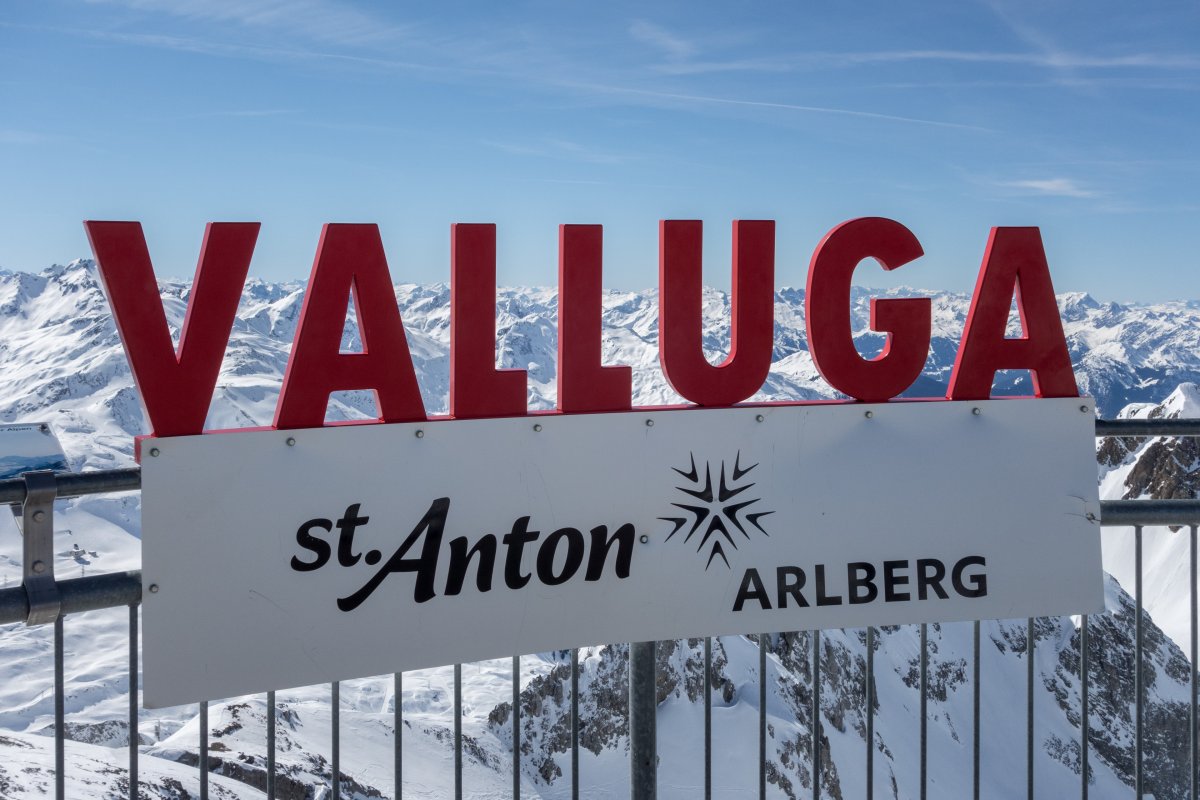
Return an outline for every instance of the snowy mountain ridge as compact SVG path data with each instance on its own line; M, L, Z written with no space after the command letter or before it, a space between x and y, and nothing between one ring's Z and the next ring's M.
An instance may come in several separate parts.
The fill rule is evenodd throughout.
M132 436L146 432L141 409L93 264L81 260L36 274L0 272L0 362L7 380L0 420L50 422L77 470L131 464ZM1200 302L1123 306L1069 293L1058 299L1081 391L1094 394L1103 415L1200 416ZM449 668L406 673L398 699L391 676L343 682L341 690L343 797L391 797L394 704L402 705L405 796L446 797L452 789L452 688ZM118 608L67 619L68 796L90 798L123 793L127 709L127 611ZM1147 714L1155 735L1146 748L1149 785L1159 799L1185 796L1188 664L1176 643L1186 643L1185 583L1176 580L1186 536L1147 529ZM1133 608L1128 554L1120 531L1105 531L1106 565L1123 583L1107 582L1109 614L1091 618L1091 777L1093 797L1123 796L1131 779ZM244 291L207 427L234 428L270 424L300 308L304 286L250 280ZM0 798L40 797L51 781L53 700L48 628L0 627ZM1070 618L1037 621L1035 704L1038 796L1073 795L1079 788L1079 631ZM983 779L988 796L1014 796L1024 790L1025 621L982 623ZM972 625L930 625L930 797L962 798L970 788ZM863 796L865 632L846 630L821 633L823 743L820 770L825 797ZM768 636L768 772L772 797L806 796L811 790L811 636L807 632ZM917 797L917 628L879 628L876 643L876 797ZM623 797L628 791L625 646L608 644L581 652L581 783L587 797ZM714 775L716 796L742 797L757 784L758 645L754 636L714 640ZM569 797L568 670L558 653L521 659L522 785L525 796ZM702 643L694 640L659 644L660 790L664 797L695 797L702 770ZM141 499L132 494L61 500L56 514L60 578L138 567ZM507 797L510 791L510 663L506 660L463 665L466 796ZM501 289L497 299L498 366L528 370L530 409L554 407L557 294L548 289ZM278 692L280 797L323 798L331 778L328 685ZM1194 496L1199 467L1186 439L1098 441L1102 497ZM651 291L606 293L602 338L605 362L633 367L635 406L681 402L663 380L657 356L657 294ZM265 783L265 700L259 695L212 704L209 718L214 796L258 798ZM199 722L195 706L140 713L143 797L183 797L196 794ZM445 413L448 391L449 288L444 285L401 285L395 290L428 413ZM776 293L775 355L769 380L756 399L832 399L806 350L802 290L782 289ZM893 290L889 296L918 295L933 299L934 334L929 361L913 395L940 396L953 361L969 298L949 293ZM705 290L704 341L711 358L724 354L729 332L727 294ZM21 544L13 525L0 522L0 586L19 584ZM867 329L869 292L857 288L852 296L855 337L865 355L878 351L883 338ZM330 420L374 415L369 392L347 392L333 398ZM190 287L170 281L161 287L168 320L177 336ZM999 393L1027 392L1025 375L998 375ZM347 323L344 350L360 346L353 318Z
M77 466L100 468L129 463L131 436L146 432L123 352L92 262L83 260L49 268L38 274L0 272L0 367L5 371L7 392L0 400L0 421L30 420L37 415L52 423ZM1101 416L1111 417L1130 402L1157 402L1180 382L1200 382L1200 300L1143 306L1100 303L1086 294L1072 293L1058 299L1081 393L1095 396ZM270 424L305 290L300 283L273 284L251 278L245 286L207 424L211 430ZM551 289L500 289L497 293L498 366L528 370L528 403L531 411L555 407L557 294ZM683 402L663 380L657 353L657 292L610 292L605 295L602 337L604 363L629 365L633 370L634 405L664 405ZM445 284L395 287L427 413L446 413L448 393L449 289ZM870 296L924 295L932 300L933 337L926 369L906 396L943 397L970 299L962 294L898 289L879 294L856 287L852 294L852 323L859 350L869 357L880 351L885 337L868 329ZM803 290L784 288L776 291L774 356L768 381L754 399L789 400L831 399L840 396L819 376L809 355L803 317ZM729 339L729 296L707 288L704 294L704 346L711 359L725 356ZM339 393L330 404L329 420L374 417L373 399L368 392ZM164 282L161 289L168 320L176 337L182 322L190 285ZM1026 372L999 373L996 395L1029 393ZM343 347L350 352L361 347L351 312Z

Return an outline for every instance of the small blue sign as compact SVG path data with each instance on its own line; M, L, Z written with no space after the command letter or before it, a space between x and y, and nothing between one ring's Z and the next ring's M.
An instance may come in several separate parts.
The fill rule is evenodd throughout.
M26 472L40 470L67 471L69 467L62 446L47 424L22 424L0 425L0 479L14 478Z

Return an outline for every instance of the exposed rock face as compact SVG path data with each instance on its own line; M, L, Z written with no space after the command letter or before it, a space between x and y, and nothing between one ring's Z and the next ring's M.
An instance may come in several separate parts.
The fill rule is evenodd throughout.
M1089 617L1089 742L1092 758L1110 766L1125 783L1132 785L1135 771L1132 733L1136 730L1136 685L1134 680L1136 659L1135 605L1127 593L1109 593L1118 606L1103 615ZM1185 694L1191 668L1181 652L1143 613L1144 761L1146 791L1160 798L1185 797L1188 784L1188 705ZM1059 651L1059 664L1052 676L1042 676L1045 688L1054 694L1073 725L1079 726L1080 660L1080 632L1072 630L1068 645ZM1076 774L1080 768L1080 751L1077 743L1061 755Z
M267 788L268 767L264 753L246 753L244 733L258 733L266 728L265 704L241 702L223 705L218 723L210 726L208 768L210 773L225 776L264 792ZM321 753L303 752L291 733L302 724L298 714L285 704L278 704L276 714L276 747L278 753L291 755L280 760L276 767L276 796L282 800L313 800L321 796L318 786L332 778L331 764ZM200 763L198 751L157 746L149 752L194 767ZM376 788L359 784L355 777L342 773L342 782L347 796L382 797L382 793Z
M129 742L129 726L126 720L106 720L98 723L78 723L68 721L64 723L64 737L69 740L111 747L127 747ZM55 733L52 725L37 731L42 735L52 737ZM149 745L154 740L140 733L138 739L140 745Z
M1194 437L1158 438L1143 449L1126 479L1126 499L1145 497L1156 499L1194 499L1200 489L1200 440Z
M1123 482L1123 499L1147 498L1154 499L1195 499L1200 491L1200 437L1155 437L1151 438L1105 437L1098 442L1097 457L1101 466L1111 469L1123 466L1130 466ZM1156 405L1141 404L1129 407L1119 416L1132 419L1200 419L1200 387L1193 383L1183 383L1164 401Z

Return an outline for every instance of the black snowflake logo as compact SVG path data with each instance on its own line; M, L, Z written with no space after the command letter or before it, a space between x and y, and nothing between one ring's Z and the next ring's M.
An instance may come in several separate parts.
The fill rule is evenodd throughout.
M695 499L695 503L671 503L676 507L688 513L690 517L659 517L664 521L672 523L675 527L667 537L668 541L683 529L690 520L692 524L684 539L686 543L703 528L696 552L709 548L706 571L718 556L730 568L725 549L726 545L736 550L739 543L732 534L730 526L749 540L747 525L752 525L764 535L769 535L758 521L774 511L761 511L743 514L746 509L759 502L761 498L734 500L754 486L753 482L738 485L758 464L742 469L739 450L727 481L727 462L721 461L719 484L714 492L711 462L706 462L702 483L694 454L690 454L690 469L686 471L678 468L672 468L693 486L677 486L679 491Z

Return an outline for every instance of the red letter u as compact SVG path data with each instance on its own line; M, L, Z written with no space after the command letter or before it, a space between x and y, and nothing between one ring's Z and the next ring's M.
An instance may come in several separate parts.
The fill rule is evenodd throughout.
M772 357L774 288L774 221L734 221L733 226L733 260L731 342L729 355L719 366L708 363L703 352L702 299L702 223L698 221L661 221L660 226L660 306L659 329L660 359L665 377L679 395L701 406L730 406L751 397L765 383Z

